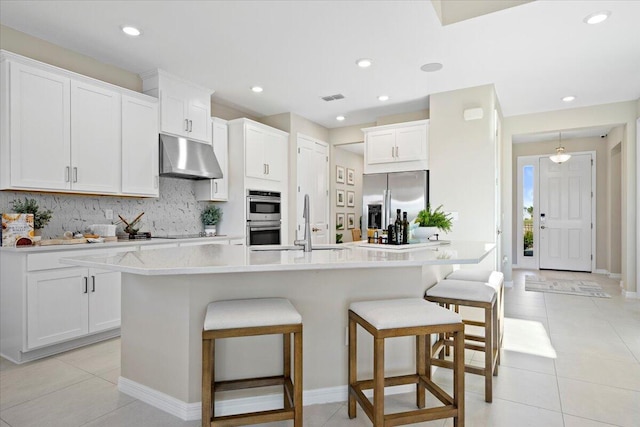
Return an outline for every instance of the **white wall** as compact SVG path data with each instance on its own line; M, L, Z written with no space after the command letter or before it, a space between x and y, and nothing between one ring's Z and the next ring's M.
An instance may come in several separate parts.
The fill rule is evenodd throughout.
M333 232L332 241L335 241L335 234L339 233L343 234L342 242L352 242L352 232L347 226L347 214L352 212L355 216L355 228L360 228L360 218L362 215L362 193L364 157L341 148L339 144L331 147L331 170L330 175L331 179L330 188L330 198L331 214L330 228ZM336 205L336 189L341 189L345 191L345 198L348 190L355 193L355 207L338 207ZM345 182L344 184L336 182L336 166L339 165L345 168L345 174L348 167L355 171L355 185L349 185ZM342 230L336 230L336 217L337 213L345 213L345 228Z
M560 129L576 129L590 127L625 125L622 141L622 165L621 170L622 186L622 279L624 290L632 295L636 292L636 222L636 176L637 164L636 131L637 101L610 104L509 117L505 118L503 124L503 145L504 155L502 163L503 178L502 183L502 203L504 212L511 212L514 205L512 194L512 140L514 135L541 132L556 131ZM505 248L505 253L511 253L513 241L511 216L506 216L502 243ZM511 280L512 259L509 259L505 269L505 280Z
M495 91L492 85L477 87L430 95L429 163L430 167L430 203L433 208L442 204L445 211L458 212L459 218L445 238L455 240L496 242L495 208L496 180L496 141L493 116L496 105ZM482 119L465 122L462 111L472 107L481 107L485 113ZM494 267L490 263L496 260L492 259L486 267Z

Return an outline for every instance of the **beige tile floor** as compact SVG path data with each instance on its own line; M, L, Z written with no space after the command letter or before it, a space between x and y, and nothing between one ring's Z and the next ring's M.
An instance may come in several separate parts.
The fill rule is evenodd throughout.
M482 377L466 374L466 425L470 427L567 427L640 426L640 300L622 299L617 282L604 276L579 273L515 270L514 287L506 290L506 321L504 346L499 376L495 378L493 404L484 403ZM116 385L119 374L120 341L116 339L19 366L0 358L0 427L46 426L157 427L199 426L199 421L185 422L119 392ZM524 279L527 274L543 275L549 278L584 279L598 282L613 298L607 299L524 291ZM360 409L357 419L349 420L344 402L304 407L304 426L358 427L372 425ZM387 409L392 412L412 408L412 394L387 396ZM450 371L439 369L433 376L444 389L451 389ZM453 426L452 420L441 420L420 425L444 427ZM468 352L467 359L474 363L482 364L482 353ZM292 423L272 423L273 427L288 426Z

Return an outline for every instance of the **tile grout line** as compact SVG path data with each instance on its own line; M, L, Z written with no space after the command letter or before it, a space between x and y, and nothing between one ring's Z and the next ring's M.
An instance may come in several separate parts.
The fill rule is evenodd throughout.
M133 400L130 402L124 405L118 407L95 418L92 419L78 426L79 427L85 426L95 421L112 413L120 410L134 403L140 402L138 399L132 398Z
M33 401L52 394L69 388L82 383L92 380L94 378L86 378L81 380L49 392L43 394L16 404L6 408L2 409L2 413L8 410L16 407Z

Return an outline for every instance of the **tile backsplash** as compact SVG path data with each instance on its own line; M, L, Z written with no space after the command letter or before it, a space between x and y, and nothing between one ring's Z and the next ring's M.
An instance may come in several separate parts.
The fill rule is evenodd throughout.
M200 218L200 213L207 203L197 201L195 197L194 181L167 177L160 177L160 198L139 198L104 196L86 196L80 195L0 191L0 212L12 212L12 200L30 198L38 202L40 209L49 209L53 211L51 221L42 229L43 238L60 236L66 231L83 231L93 224L107 224L117 222L118 214L129 220L133 220L139 213L143 212L141 231L150 231L153 235L192 234L204 231ZM106 220L105 209L113 210L114 220ZM118 232L122 232L122 227L118 226Z

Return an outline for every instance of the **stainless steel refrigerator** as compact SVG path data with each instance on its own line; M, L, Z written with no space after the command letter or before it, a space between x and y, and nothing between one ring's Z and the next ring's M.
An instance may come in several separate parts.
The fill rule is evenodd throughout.
M362 227L363 231L369 228L385 229L389 224L395 220L397 208L407 212L409 221L415 218L420 210L425 209L429 201L429 171L402 172L379 174L368 174L363 176L363 204Z

